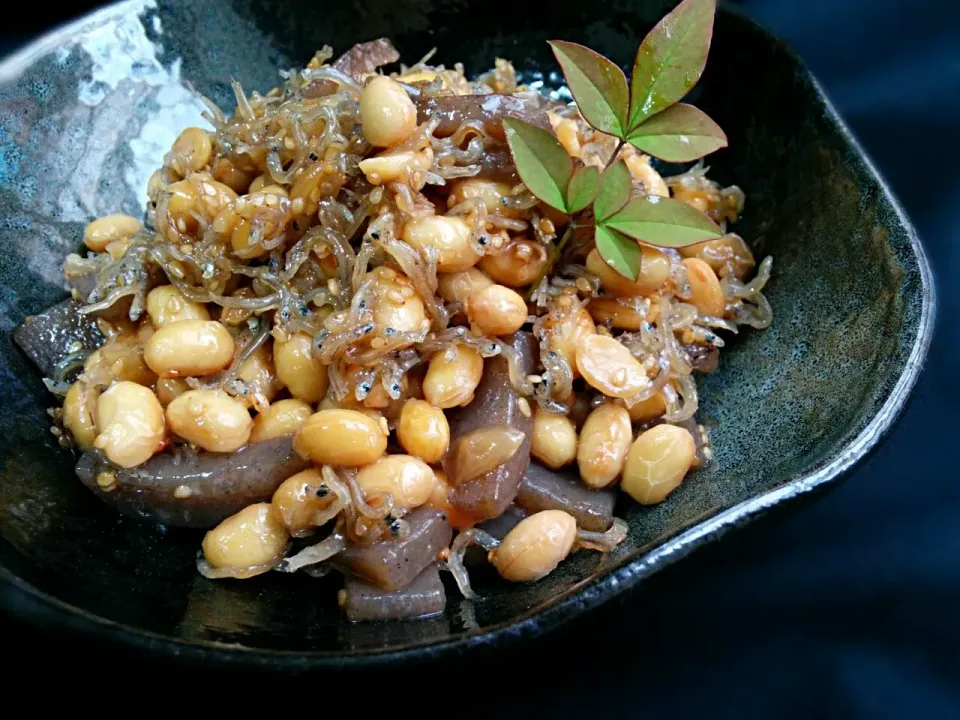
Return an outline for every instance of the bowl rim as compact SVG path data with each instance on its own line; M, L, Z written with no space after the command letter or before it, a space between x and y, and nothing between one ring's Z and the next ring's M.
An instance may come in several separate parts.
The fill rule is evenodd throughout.
M920 272L922 305L916 338L902 370L886 401L857 437L813 469L794 477L783 485L742 502L692 526L633 560L625 560L602 570L513 619L443 639L409 643L388 648L365 648L350 650L278 650L207 641L182 640L110 620L49 595L0 566L0 582L11 592L0 595L4 610L35 625L46 626L51 619L59 628L131 651L162 655L204 665L214 662L223 667L267 668L281 664L286 669L377 667L399 661L426 660L539 635L636 587L644 578L686 556L708 539L713 539L752 520L784 501L797 498L844 477L880 443L897 421L919 377L932 340L936 314L936 289L929 262L919 237L896 196L825 93L818 81L789 45L741 9L723 4L717 10L751 26L796 63L803 81L829 120L862 163L861 173L872 177L907 235ZM154 0L122 0L58 27L0 61L0 84L14 80L35 60L89 28L111 18L155 6Z

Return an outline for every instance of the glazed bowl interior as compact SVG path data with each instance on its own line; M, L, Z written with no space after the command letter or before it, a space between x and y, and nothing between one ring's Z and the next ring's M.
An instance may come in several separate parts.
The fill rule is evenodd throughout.
M731 11L720 11L707 72L691 97L726 129L731 147L709 158L712 178L744 188L747 208L736 228L760 257L775 257L767 295L776 315L772 328L730 337L718 372L701 380L701 420L709 429L716 456L659 506L646 508L624 502L617 512L630 523L630 536L613 554L576 553L545 581L511 586L483 573L476 580L483 597L471 606L450 587L447 614L427 621L350 626L336 610L336 580L267 575L245 582L209 582L196 574L197 533L154 528L114 515L75 480L71 452L57 447L46 410L54 401L8 335L19 322L65 296L59 268L66 253L78 249L84 223L98 215L120 211L142 215L147 178L179 130L199 121L200 105L186 87L187 82L225 109L232 108L231 76L249 90L266 91L278 82L277 68L302 67L324 43L342 52L351 44L383 35L391 37L409 65L436 46L435 60L480 73L498 57L511 58L526 79L557 82L546 39L580 41L626 65L650 25L674 3L628 0L559 13L529 0L442 3L431 0L366 0L358 3L272 2L257 0L187 0L118 5L56 35L7 62L0 71L0 239L6 249L0 271L0 574L18 588L18 607L43 608L46 617L72 617L80 627L153 647L230 656L278 652L305 662L360 661L483 643L549 626L622 590L721 529L839 475L874 444L903 405L929 338L933 300L925 259L905 218L795 57L762 29Z

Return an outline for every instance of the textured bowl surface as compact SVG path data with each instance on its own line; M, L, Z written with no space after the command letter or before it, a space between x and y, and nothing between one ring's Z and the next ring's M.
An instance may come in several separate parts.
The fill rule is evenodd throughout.
M877 443L899 414L916 379L932 332L935 294L923 251L906 217L805 69L783 45L744 17L721 10L707 72L692 98L727 130L731 147L711 157L712 177L746 190L746 213L736 228L761 256L776 258L768 295L777 318L769 331L744 331L723 353L720 371L701 382L701 418L710 429L717 457L653 509L622 503L630 537L612 554L578 553L542 582L518 587L481 577L482 599L471 607L453 591L446 615L421 622L350 626L337 613L335 581L270 575L242 583L212 583L196 574L197 533L162 531L119 518L75 481L70 452L58 448L48 430L51 397L9 336L16 324L66 295L59 270L64 256L79 246L84 223L108 212L142 213L147 178L181 128L200 122L201 107L188 83L224 107L231 107L230 77L263 92L277 82L276 69L301 66L325 43L340 51L361 40L390 35L409 64L436 45L440 62L464 62L469 73L486 69L498 55L512 59L529 80L540 68L554 69L546 39L579 40L626 65L645 32L666 7L639 0L593 5L581 13L549 12L530 0L478 3L402 0L329 3L249 0L185 0L120 4L47 37L0 65L0 330L0 574L5 602L25 615L158 652L227 663L309 665L373 663L498 642L547 628L638 583L642 578L730 528L777 504L836 480Z

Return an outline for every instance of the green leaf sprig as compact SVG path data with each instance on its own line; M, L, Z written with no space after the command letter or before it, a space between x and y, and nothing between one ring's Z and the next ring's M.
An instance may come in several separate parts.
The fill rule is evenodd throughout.
M645 153L670 162L691 162L727 145L727 138L719 126L698 108L679 102L702 76L712 36L716 0L684 0L649 32L637 51L629 87L624 72L612 61L582 45L563 41L549 42L582 116L594 128L619 139L610 163L601 174L595 167L577 167L552 133L515 118L503 119L506 138L520 178L538 199L573 218L553 253L544 275L550 270L574 230L589 213L584 212L592 205L597 250L607 263L624 276L636 280L642 255L637 241L661 247L680 247L723 236L719 227L709 217L683 202L658 196L631 196L631 175L624 162L616 158L626 142Z

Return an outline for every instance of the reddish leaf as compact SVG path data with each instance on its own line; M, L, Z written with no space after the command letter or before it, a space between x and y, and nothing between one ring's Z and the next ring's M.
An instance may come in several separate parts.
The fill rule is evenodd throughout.
M636 196L619 211L602 222L604 226L618 231L632 238L661 247L682 247L706 240L722 237L722 231L708 216L685 203L678 200L656 196Z
M566 192L572 172L572 161L567 153L553 135L546 131L517 118L503 118L503 124L507 140L517 171L524 183L536 197L558 210L567 213Z
M727 146L727 139L722 129L707 115L695 107L687 104L678 103L657 114L640 124L631 134L629 142L640 150L658 158L671 162L686 162L695 160Z
M593 166L586 166L578 169L573 175L566 190L566 199L568 212L572 214L583 210L593 202L597 195L599 180L599 170Z
M712 37L716 0L684 0L676 8L659 22L645 38L637 53L632 75L628 135L645 119L681 100L700 78L704 68Z
M563 41L551 41L550 45L561 67L570 90L584 119L598 130L622 138L626 138L626 120L629 97L626 78L621 69L607 58L581 45Z

